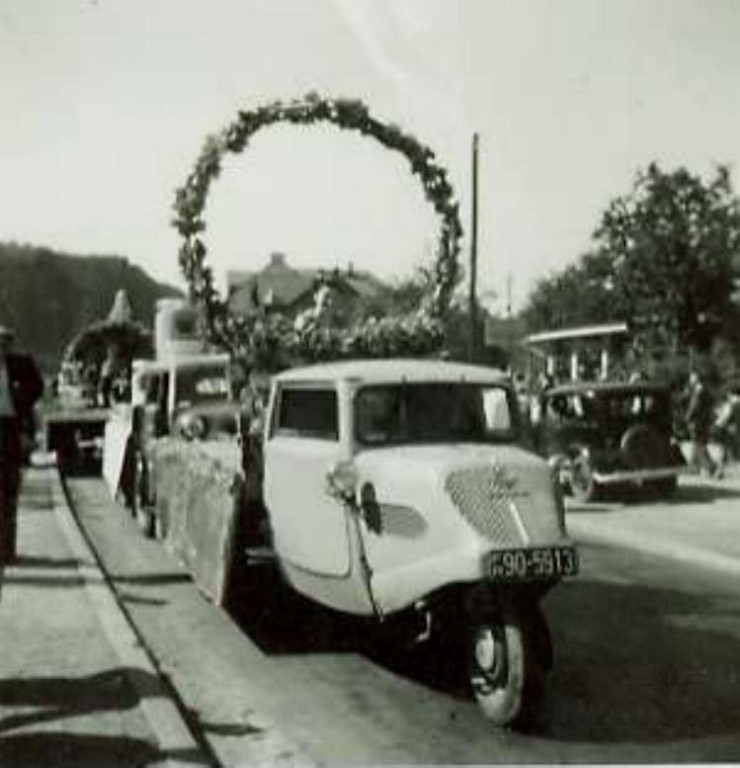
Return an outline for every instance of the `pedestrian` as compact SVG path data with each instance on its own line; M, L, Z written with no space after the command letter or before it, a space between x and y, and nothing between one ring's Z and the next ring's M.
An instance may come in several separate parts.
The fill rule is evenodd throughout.
M252 549L271 544L272 537L267 512L264 504L263 489L264 469L263 446L266 412L269 395L269 375L253 369L247 376L246 382L240 394L240 401L242 405L240 432L243 478L242 491L243 513L239 518L237 535L240 539L240 546Z
M717 467L710 455L708 449L708 444L713 418L711 396L697 371L691 371L689 379L688 395L689 399L686 414L686 420L691 441L691 466L698 472L705 470L709 476L714 476L717 471Z
M20 488L21 469L24 459L24 440L31 439L34 426L33 409L43 390L43 381L31 356L16 350L13 345L14 333L0 325L0 563L5 564L12 562L16 554L16 524L18 493Z
M740 393L734 390L730 390L717 409L711 432L712 439L720 446L720 458L717 473L717 477L722 477L730 460L736 458L740 412Z
M548 392L554 385L554 380L551 374L544 372L538 376L536 387L536 391L531 394L529 405L529 421L532 427L538 427L543 417L544 400Z

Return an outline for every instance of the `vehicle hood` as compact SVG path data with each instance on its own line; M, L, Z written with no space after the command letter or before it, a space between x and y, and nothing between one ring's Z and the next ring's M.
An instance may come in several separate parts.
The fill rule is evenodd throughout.
M439 445L401 446L373 449L359 453L356 458L357 465L368 468L393 467L444 477L452 471L478 465L488 465L495 464L524 470L528 473L533 472L549 478L550 472L546 462L533 453L513 444L492 445L461 443Z
M458 444L392 447L368 450L356 455L355 462L360 486L369 480L376 488L379 501L412 506L423 500L428 509L443 504L458 511L478 533L501 546L512 546L565 540L566 535L561 495L550 468L543 459L516 445Z

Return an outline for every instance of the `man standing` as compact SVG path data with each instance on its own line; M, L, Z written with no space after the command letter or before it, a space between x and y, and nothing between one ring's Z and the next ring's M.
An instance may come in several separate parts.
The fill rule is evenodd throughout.
M718 444L720 451L717 473L717 477L722 477L730 461L736 458L738 431L738 422L740 415L740 394L733 389L727 392L726 396L717 409L711 431L712 438Z
M689 378L689 401L686 415L686 419L692 444L691 463L692 467L700 472L704 469L708 475L713 476L717 468L709 453L707 445L713 417L711 397L700 377L696 371L692 371Z
M23 459L23 443L24 431L32 430L34 405L43 391L43 383L37 368L30 355L13 350L13 332L0 325L0 564L8 564L16 558L16 523L18 494L20 487L20 476Z

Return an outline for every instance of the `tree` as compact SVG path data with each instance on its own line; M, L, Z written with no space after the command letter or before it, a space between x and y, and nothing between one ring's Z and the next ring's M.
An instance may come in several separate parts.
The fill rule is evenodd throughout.
M683 168L666 174L654 163L638 175L631 194L612 201L594 235L598 253L610 265L616 303L627 315L637 344L645 353L674 354L687 347L707 351L713 339L723 331L733 313L732 302L734 263L740 252L740 205L733 195L728 168L719 167L713 179L707 184Z
M528 328L538 330L560 328L622 320L625 309L615 291L612 260L608 255L600 253L589 253L580 257L577 264L569 266L562 272L539 282L531 296L523 315Z
M631 192L610 202L593 237L594 249L563 272L539 283L524 313L530 330L614 321L627 321L630 325L636 358L674 357L687 348L707 352L718 337L737 341L737 311L732 302L734 268L740 261L740 205L732 191L728 169L720 166L708 184L682 168L666 174L654 163L637 175Z

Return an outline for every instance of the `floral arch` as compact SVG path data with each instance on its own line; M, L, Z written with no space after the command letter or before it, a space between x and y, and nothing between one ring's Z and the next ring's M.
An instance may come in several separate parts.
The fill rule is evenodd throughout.
M209 137L184 185L176 192L174 225L181 237L179 262L189 287L191 298L203 311L206 335L215 344L225 348L250 367L279 368L297 359L304 362L348 357L427 356L439 350L443 340L443 320L459 275L458 257L462 235L458 204L445 169L438 164L432 151L394 125L386 125L372 116L361 101L341 98L329 99L310 94L289 102L275 101L249 111L240 111L236 119L218 134ZM276 313L254 312L248 315L233 315L215 287L212 269L207 263L207 249L203 236L205 228L204 211L210 185L220 174L224 156L228 153L241 154L256 131L279 122L307 125L322 121L372 137L388 149L399 152L407 158L413 174L419 177L426 198L432 205L441 223L432 272L432 287L416 311L406 316L364 319L347 328L332 327L321 322L319 302L313 316L295 324ZM331 289L331 280L327 279L324 289Z

